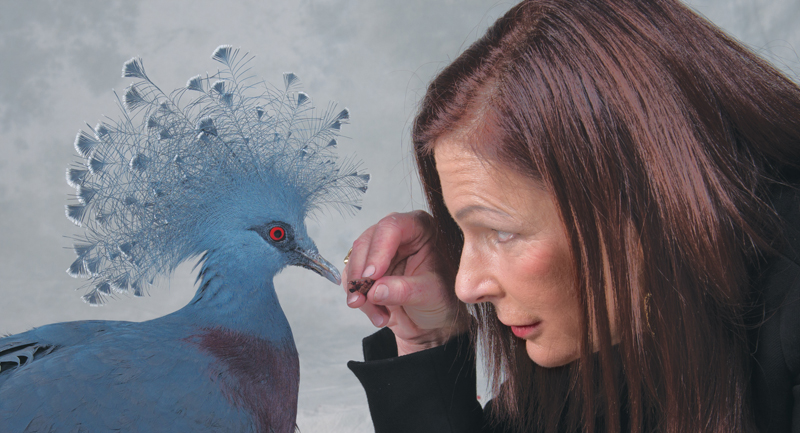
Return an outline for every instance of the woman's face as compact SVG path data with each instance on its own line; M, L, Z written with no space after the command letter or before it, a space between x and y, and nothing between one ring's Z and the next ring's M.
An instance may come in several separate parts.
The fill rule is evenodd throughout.
M565 231L551 194L539 183L509 170L498 170L469 151L459 137L451 138L440 139L435 148L435 159L445 203L450 213L463 232L464 246L455 285L456 294L465 303L491 302L501 322L509 327L516 336L525 340L528 355L536 364L546 367L561 366L579 358L580 346L579 308L574 287L575 279Z

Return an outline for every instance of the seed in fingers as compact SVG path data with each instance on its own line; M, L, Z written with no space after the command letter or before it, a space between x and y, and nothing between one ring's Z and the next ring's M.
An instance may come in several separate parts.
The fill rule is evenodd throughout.
M369 291L374 284L375 280L371 278L362 278L358 279L352 280L348 282L348 289L350 293L356 292L357 291L365 296L366 296Z

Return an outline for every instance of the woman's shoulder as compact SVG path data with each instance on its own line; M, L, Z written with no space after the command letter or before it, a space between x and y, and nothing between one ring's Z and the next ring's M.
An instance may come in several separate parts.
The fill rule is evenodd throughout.
M757 289L761 295L758 318L758 326L753 335L753 364L752 373L753 400L757 423L762 431L789 431L792 424L792 414L800 405L792 395L800 389L800 190L794 187L782 187L773 191L772 202L781 220L782 240L778 254L772 257L757 280Z
M796 186L784 186L773 191L772 201L781 223L781 241L778 254L771 259L758 280L758 287L762 294L763 323L761 329L771 322L775 322L772 326L762 330L777 333L781 344L781 348L787 365L795 376L800 374L800 189ZM759 332L762 339L765 332Z
M772 202L777 214L780 218L784 236L786 241L781 249L781 254L800 267L800 184L780 186L774 190L771 197Z
M800 376L800 187L783 188L776 200L776 209L782 220L785 243L779 259L779 265L775 266L771 280L774 290L780 295L774 298L776 302L774 308L780 311L781 326L780 330L782 346L788 367L795 377Z
M772 203L779 218L780 227L779 238L777 245L778 250L763 268L757 282L758 287L763 294L762 299L767 312L778 310L782 313L799 308L797 300L800 296L800 185L776 187L771 196Z

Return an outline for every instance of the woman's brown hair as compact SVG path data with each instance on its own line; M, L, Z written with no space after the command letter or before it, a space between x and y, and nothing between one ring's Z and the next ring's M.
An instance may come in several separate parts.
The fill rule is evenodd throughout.
M748 403L749 355L747 331L752 271L779 240L775 215L768 198L771 185L794 179L800 154L800 90L796 84L708 22L674 0L534 0L517 4L430 83L412 132L418 168L431 212L438 225L444 271L456 273L463 239L444 204L433 156L437 140L452 133L467 131L472 150L489 161L540 181L552 192L565 227L577 277L574 288L582 313L581 358L568 366L551 369L537 367L527 356L524 344L497 320L490 303L473 306L492 378L496 421L504 419L521 431L588 431L734 432L755 430ZM608 313L605 287L612 287L615 315ZM610 335L611 321L616 319L620 342L615 348Z

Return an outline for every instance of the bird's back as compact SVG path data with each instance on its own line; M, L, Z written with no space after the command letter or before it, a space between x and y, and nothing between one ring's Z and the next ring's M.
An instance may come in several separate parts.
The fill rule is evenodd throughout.
M282 345L221 328L203 328L176 322L174 315L141 323L95 321L54 324L0 340L0 432L87 430L91 432L116 431L263 431L294 432L298 378L297 354L292 340L284 341ZM13 363L14 358L20 360L19 366Z

